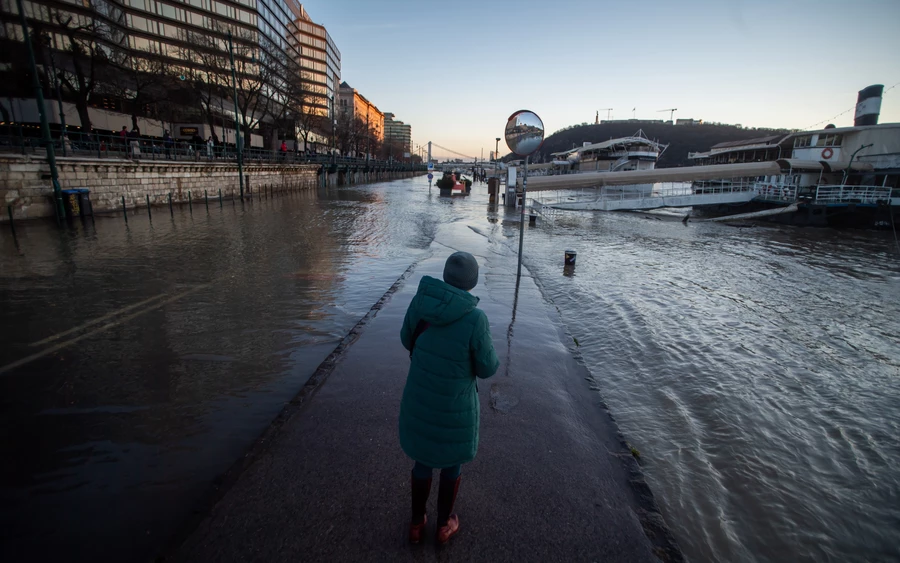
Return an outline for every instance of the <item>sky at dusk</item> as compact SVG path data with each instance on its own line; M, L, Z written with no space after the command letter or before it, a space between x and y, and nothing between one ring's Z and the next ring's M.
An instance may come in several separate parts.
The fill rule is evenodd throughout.
M594 121L597 109L604 120L610 107L613 119L636 118L668 119L669 113L656 110L678 108L674 118L695 118L710 122L739 123L747 127L820 128L831 121L839 126L851 125L858 90L872 84L884 84L886 89L900 82L900 0L707 0L620 2L570 0L563 2L520 0L445 1L363 0L312 0L303 4L314 21L325 25L342 53L342 78L380 108L411 124L414 143L431 141L471 156L487 158L511 113L518 109L530 109L540 115L549 134L568 125ZM880 122L900 122L900 84L884 95Z

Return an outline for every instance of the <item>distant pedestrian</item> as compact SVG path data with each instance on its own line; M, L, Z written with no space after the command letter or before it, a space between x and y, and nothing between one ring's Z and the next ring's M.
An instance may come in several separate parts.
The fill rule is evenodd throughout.
M288 149L285 141L283 140L280 148L281 156L282 160L286 160Z
M209 136L206 143L207 147L207 156L209 160L214 160L215 144L212 136Z
M409 530L409 542L414 543L421 541L426 525L426 506L432 483L433 468L441 469L438 489L436 542L441 546L460 530L459 518L452 511L459 490L461 465L474 459L478 448L480 411L476 378L490 378L499 367L486 314L476 307L480 299L468 293L477 285L479 268L476 259L467 252L455 252L445 262L443 281L427 276L423 277L405 316L400 335L403 346L410 351L411 363L400 407L399 438L404 452L415 462L411 477L412 515Z
M195 155L195 159L199 159L203 145L205 144L203 139L199 134L199 132L195 132L192 136L190 142L191 147Z
M139 157L141 153L140 148L140 134L138 128L134 127L128 134L129 143L131 156L135 158Z
M168 130L164 132L163 142L165 153L166 160L171 158L171 149L174 147L175 143Z
M121 146L121 150L124 152L126 150L127 144L128 131L126 126L123 126L119 133L119 137Z

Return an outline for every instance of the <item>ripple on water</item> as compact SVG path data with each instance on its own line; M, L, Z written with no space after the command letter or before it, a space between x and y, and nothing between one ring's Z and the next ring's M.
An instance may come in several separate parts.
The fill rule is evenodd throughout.
M695 561L900 561L900 440L897 336L900 332L900 303L897 299L899 264L881 233L771 228L733 230L718 225L642 220L632 215L569 213L528 232L526 262L555 302L625 435L642 453L645 473L688 558ZM562 276L561 252L571 247L579 252L575 275Z

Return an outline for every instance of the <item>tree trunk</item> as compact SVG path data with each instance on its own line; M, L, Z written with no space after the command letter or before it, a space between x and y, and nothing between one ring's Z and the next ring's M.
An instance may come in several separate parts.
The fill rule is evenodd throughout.
M92 130L92 125L89 114L88 104L86 98L79 96L76 100L76 108L81 122L82 132L85 133L90 133Z
M219 140L216 132L215 125L212 112L208 104L206 104L205 109L205 116L210 129L210 132L214 140L214 142L217 146L219 144Z

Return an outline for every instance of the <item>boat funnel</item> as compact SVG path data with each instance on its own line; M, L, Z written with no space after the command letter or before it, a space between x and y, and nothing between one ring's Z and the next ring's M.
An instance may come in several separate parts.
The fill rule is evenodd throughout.
M872 85L859 91L855 115L854 126L877 125L880 112L884 85Z

